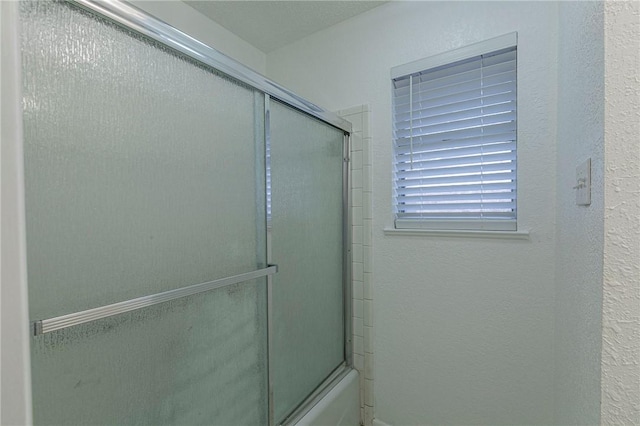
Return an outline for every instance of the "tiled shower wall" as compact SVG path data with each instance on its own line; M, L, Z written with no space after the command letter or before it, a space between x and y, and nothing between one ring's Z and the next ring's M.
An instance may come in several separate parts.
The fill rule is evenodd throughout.
M372 252L371 240L372 220L371 195L371 139L369 125L369 107L365 105L338 111L338 114L353 124L351 151L352 223L352 262L353 308L353 334L354 364L360 375L360 398L361 418L365 426L371 426L373 417L373 356L372 279L372 270L371 266Z

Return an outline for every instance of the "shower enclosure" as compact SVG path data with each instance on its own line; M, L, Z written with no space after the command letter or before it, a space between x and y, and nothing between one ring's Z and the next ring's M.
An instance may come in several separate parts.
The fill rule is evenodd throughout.
M27 263L31 341L33 415L35 424L220 424L267 425L292 423L351 368L348 200L349 123L311 104L208 47L126 3L39 1L24 0L20 4L22 60Z

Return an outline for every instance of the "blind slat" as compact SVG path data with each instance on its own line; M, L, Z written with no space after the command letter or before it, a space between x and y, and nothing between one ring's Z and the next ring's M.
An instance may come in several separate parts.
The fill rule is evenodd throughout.
M426 99L430 99L450 96L480 88L481 89L487 89L515 81L516 77L515 71L506 72L489 76L481 75L485 73L479 71L477 78L450 85L431 87L420 87L414 84L413 91L413 98L418 101ZM396 94L399 100L408 95L408 90L406 94Z
M437 195L433 194L429 195L417 195L398 197L398 205L407 206L418 206L444 202L449 201L462 201L478 203L487 202L506 202L510 203L512 201L511 190L499 192L491 193L483 191L469 194L467 193L462 194L458 193L453 194Z
M397 145L400 146L410 143L410 139L413 139L413 144L420 143L438 142L476 137L489 136L502 133L513 132L514 134L512 138L515 140L516 123L513 120L512 122L502 123L497 123L478 127L442 132L426 135L413 136L413 138L407 137L397 137Z
M492 212L488 211L481 214L481 215L475 212L453 212L448 214L440 212L407 213L398 214L396 219L453 219L451 220L460 219L513 219L512 214L507 211L498 211Z
M423 171L436 171L449 174L459 174L462 168L477 167L482 171L511 170L515 170L516 152L508 152L506 153L496 153L488 155L469 156L461 158L450 158L435 160L428 160L417 162L396 164L396 174L401 177L410 176L402 173L415 173L421 176ZM488 165L495 166L497 169L489 169Z
M431 151L427 152L414 152L412 157L409 152L398 152L396 156L396 167L400 167L401 164L409 162L413 158L413 164L423 161L427 161L450 158L458 158L462 159L466 157L471 157L479 155L489 155L506 152L515 152L516 146L515 140L510 142L482 145L478 145L467 147L447 149L436 152Z
M410 129L411 123L417 128L459 121L468 119L481 117L487 115L503 113L511 111L515 111L515 100L511 100L508 105L504 103L484 105L479 105L474 108L464 110L452 111L439 114L432 114L428 116L419 117L414 114L411 122L409 119L403 120L396 119L395 128L396 131Z
M487 88L500 85L511 82L515 82L516 78L516 72L514 70L488 75L483 71L478 70L471 75L460 75L448 82L440 84L436 84L437 82L431 82L428 84L414 84L412 90L413 96L415 100L433 99L445 96L450 96L459 93L467 92L479 88ZM402 104L409 101L409 87L394 90L394 96L398 99L398 103Z
M509 102L515 105L515 92L506 92L493 95L470 99L434 107L422 109L414 108L412 115L416 119L422 119L422 118L457 112L484 106L488 107L497 104L501 104ZM394 109L394 117L395 123L397 123L409 120L410 112L396 112Z
M399 180L414 178L420 178L432 176L437 177L469 175L479 175L491 172L501 172L506 170L510 171L515 169L515 162L509 161L504 163L502 162L495 164L480 164L456 166L444 167L431 169L405 170L396 171L396 175Z
M402 129L396 130L396 137L401 138L405 138L411 135L415 137L432 135L447 132L453 132L471 129L483 128L489 125L513 122L517 119L515 111L502 111L491 115L487 114L465 119L448 121L443 123L422 126L414 121L414 125L412 129Z
M492 202L492 200L488 200L482 203L480 202L473 202L467 203L463 202L455 203L424 203L420 205L399 205L398 208L400 212L415 213L419 213L423 214L427 213L446 212L464 212L468 213L472 212L489 211L500 211L504 212L511 210L515 207L515 203L509 202Z
M453 176L442 176L420 177L396 181L396 189L398 193L401 193L403 188L414 188L420 186L430 185L463 184L493 183L504 182L508 180L515 182L516 176L515 170L511 172L497 173L489 175L484 175L481 180L479 175Z
M480 136L456 139L457 140L439 140L422 142L414 139L413 144L413 153L438 151L446 149L455 149L474 146L507 143L515 142L516 138L515 131L512 131L504 133L484 134ZM409 144L404 144L395 146L396 155L401 155L408 152L409 148Z
M497 191L513 191L513 183L509 181L507 182L496 182L492 183L480 182L475 182L466 184L446 185L440 185L409 187L405 187L402 192L397 198L404 197L431 195L438 196L444 194L449 194L454 193L458 194L471 193L477 193Z
M409 110L413 104L413 108L427 108L427 107L444 105L449 103L495 95L502 93L512 92L516 93L516 85L515 81L506 81L501 83L488 86L479 86L465 87L465 90L446 92L437 97L431 97L424 93L413 96L413 103L410 105L409 95L398 97L395 110L398 112L410 111Z

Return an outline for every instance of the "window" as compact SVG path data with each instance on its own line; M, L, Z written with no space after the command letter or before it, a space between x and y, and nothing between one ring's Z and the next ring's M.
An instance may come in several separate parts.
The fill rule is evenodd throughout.
M393 95L395 210L395 228L424 228L431 229L516 231L516 127L517 123L516 98L516 51L517 35L513 33L392 69Z

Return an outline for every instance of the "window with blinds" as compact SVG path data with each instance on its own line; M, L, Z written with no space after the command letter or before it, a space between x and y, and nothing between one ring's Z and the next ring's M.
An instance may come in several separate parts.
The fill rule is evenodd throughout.
M516 152L517 134L516 34L514 33L392 69L395 172L395 198L396 228L414 228L468 230L516 230Z

